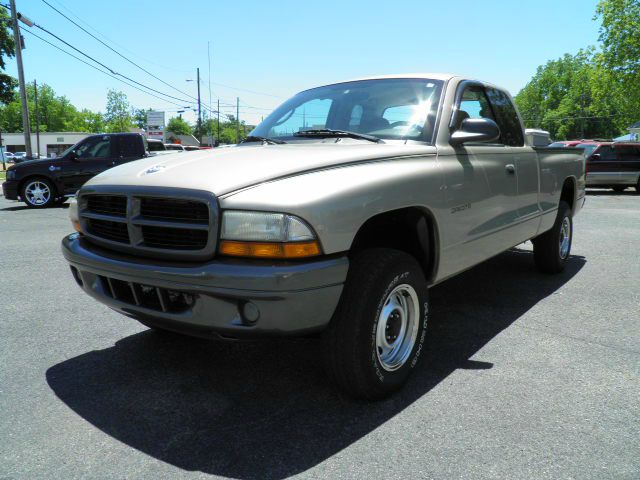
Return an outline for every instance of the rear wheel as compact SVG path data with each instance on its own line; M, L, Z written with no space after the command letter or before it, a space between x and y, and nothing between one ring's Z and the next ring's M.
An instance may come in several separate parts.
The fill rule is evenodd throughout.
M534 260L539 270L545 273L559 273L564 269L566 262L569 257L572 243L572 218L570 206L562 200L559 205L558 214L553 227L548 231L533 240L534 250Z
M357 254L352 260L348 276L339 305L323 337L325 362L328 374L343 391L353 397L363 399L377 399L385 397L402 387L418 362L425 342L428 313L428 295L427 284L420 266L412 256L400 251L389 249L370 249Z
M613 187L613 189L614 191L619 193L624 191L627 188L624 186L617 186Z
M21 191L22 199L27 206L31 208L45 208L55 204L56 194L55 188L50 181L44 178L34 178L26 181Z
M638 194L640 194L640 178L639 176L638 181L635 187L637 195Z

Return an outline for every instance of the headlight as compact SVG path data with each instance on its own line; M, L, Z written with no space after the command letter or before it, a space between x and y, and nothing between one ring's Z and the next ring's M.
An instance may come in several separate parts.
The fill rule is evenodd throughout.
M68 210L70 219L73 226L76 231L82 233L81 230L78 211L78 207L77 198L73 197L70 202Z
M309 226L300 219L291 215L276 213L241 211L224 211L222 217L220 253L224 255L247 257L268 258L300 258L320 255L320 248L315 235Z
M9 180L14 180L16 176L16 174L15 170L8 170L6 175L6 179Z

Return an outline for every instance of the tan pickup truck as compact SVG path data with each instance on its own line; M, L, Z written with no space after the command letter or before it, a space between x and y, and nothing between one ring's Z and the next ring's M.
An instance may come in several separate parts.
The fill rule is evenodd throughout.
M487 83L441 73L378 77L332 84L301 92L279 106L237 147L144 159L110 169L83 185L69 211L77 232L64 238L61 247L78 284L93 298L152 328L212 338L240 339L260 336L322 334L327 370L340 388L354 396L371 399L384 397L400 387L419 362L429 331L429 287L527 240L533 240L535 264L544 272L560 272L570 255L573 217L584 203L585 185L584 159L580 151L527 146L519 116L507 91Z

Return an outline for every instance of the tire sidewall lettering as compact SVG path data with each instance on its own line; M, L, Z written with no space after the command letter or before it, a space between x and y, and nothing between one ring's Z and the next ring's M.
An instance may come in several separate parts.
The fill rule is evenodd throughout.
M398 284L407 279L410 279L407 283L411 284L410 278L411 276L411 271L407 271L395 276L389 283L381 296L375 312L375 316L370 333L370 346L371 356L370 360L376 377L380 383L384 383L387 375L391 373L396 373L403 370L408 364L403 365L398 371L392 372L388 372L382 368L377 358L376 343L376 335L380 314L384 306L384 303L390 293ZM429 310L427 300L422 305L423 312L422 325L422 331L416 342L410 357L409 368L414 368L417 363L423 347L426 337Z

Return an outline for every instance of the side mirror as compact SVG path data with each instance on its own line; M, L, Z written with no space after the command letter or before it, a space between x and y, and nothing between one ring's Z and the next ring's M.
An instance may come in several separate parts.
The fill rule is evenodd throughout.
M78 161L79 158L75 150L71 150L67 155L67 159L74 161Z
M493 120L486 118L482 118L474 119L468 118L463 120L460 128L451 134L450 141L451 145L460 145L467 142L491 142L500 138L500 130L498 126Z
M599 155L601 154L595 153L589 157L589 160L600 160L601 156Z

